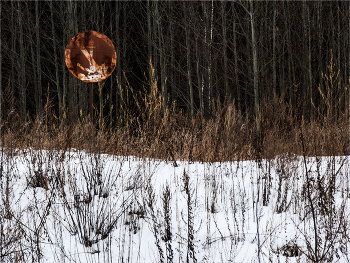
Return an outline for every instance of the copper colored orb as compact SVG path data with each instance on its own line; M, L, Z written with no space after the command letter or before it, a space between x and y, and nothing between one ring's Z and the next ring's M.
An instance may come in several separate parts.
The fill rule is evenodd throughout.
M112 42L108 37L95 31L85 31L80 33L79 33L72 38L66 47L65 52L65 62L70 72L79 79L85 82L99 82L109 77L115 68L117 59L116 51Z

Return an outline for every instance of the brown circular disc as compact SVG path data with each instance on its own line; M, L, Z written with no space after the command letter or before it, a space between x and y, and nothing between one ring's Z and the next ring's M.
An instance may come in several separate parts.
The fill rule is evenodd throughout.
M79 79L85 82L99 82L109 77L115 68L117 59L116 51L112 42L108 37L95 31L85 31L80 33L79 33L72 38L66 47L65 52L65 62L70 72Z

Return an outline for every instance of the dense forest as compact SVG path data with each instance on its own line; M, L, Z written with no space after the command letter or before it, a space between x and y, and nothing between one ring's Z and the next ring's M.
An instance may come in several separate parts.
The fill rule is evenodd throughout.
M0 0L0 262L293 262L350 262L349 174L350 126L350 1L222 1L112 1ZM70 40L77 34L88 30L103 33L114 43L117 57L115 69L107 79L93 84L93 114L91 123L89 116L89 83L81 81L70 73L65 63L65 50Z
M1 34L0 89L2 96L2 113L3 117L15 112L25 121L36 118L48 104L58 122L66 118L73 123L88 115L88 84L77 79L68 71L64 58L64 51L69 40L78 33L87 30L95 30L108 36L115 45L117 53L117 66L112 75L100 84L94 83L94 113L109 127L122 127L131 117L137 117L146 105L140 105L137 100L153 92L160 96L163 114L170 108L181 110L192 118L199 114L205 119L210 119L218 103L224 104L234 100L237 109L259 123L262 104L281 98L292 106L290 110L295 115L299 104L306 120L316 119L326 114L337 116L345 113L349 100L348 92L350 71L349 18L350 4L346 1L144 1L1 1Z

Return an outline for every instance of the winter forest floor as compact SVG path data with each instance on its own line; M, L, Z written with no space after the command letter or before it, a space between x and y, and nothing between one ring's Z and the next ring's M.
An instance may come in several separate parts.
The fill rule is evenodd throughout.
M47 114L25 124L3 121L1 157L1 197L0 201L1 239L0 246L1 262L349 262L349 197L349 133L347 116L311 121L301 120L306 158L304 162L299 126L286 104L276 101L279 105L269 105L261 108L261 131L258 136L253 124L231 104L219 107L212 119L189 118L180 112L170 112L164 116L160 110L155 110L139 119L129 119L125 126L114 131L103 126L99 130L87 122L74 125L48 123Z

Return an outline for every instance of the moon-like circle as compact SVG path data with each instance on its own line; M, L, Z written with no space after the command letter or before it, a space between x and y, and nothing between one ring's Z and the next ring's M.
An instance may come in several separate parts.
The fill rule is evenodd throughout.
M99 82L109 77L114 70L116 66L117 57L114 45L108 37L96 31L86 31L79 33L72 38L67 45L65 51L65 60L67 67L72 74L79 79L85 82Z

